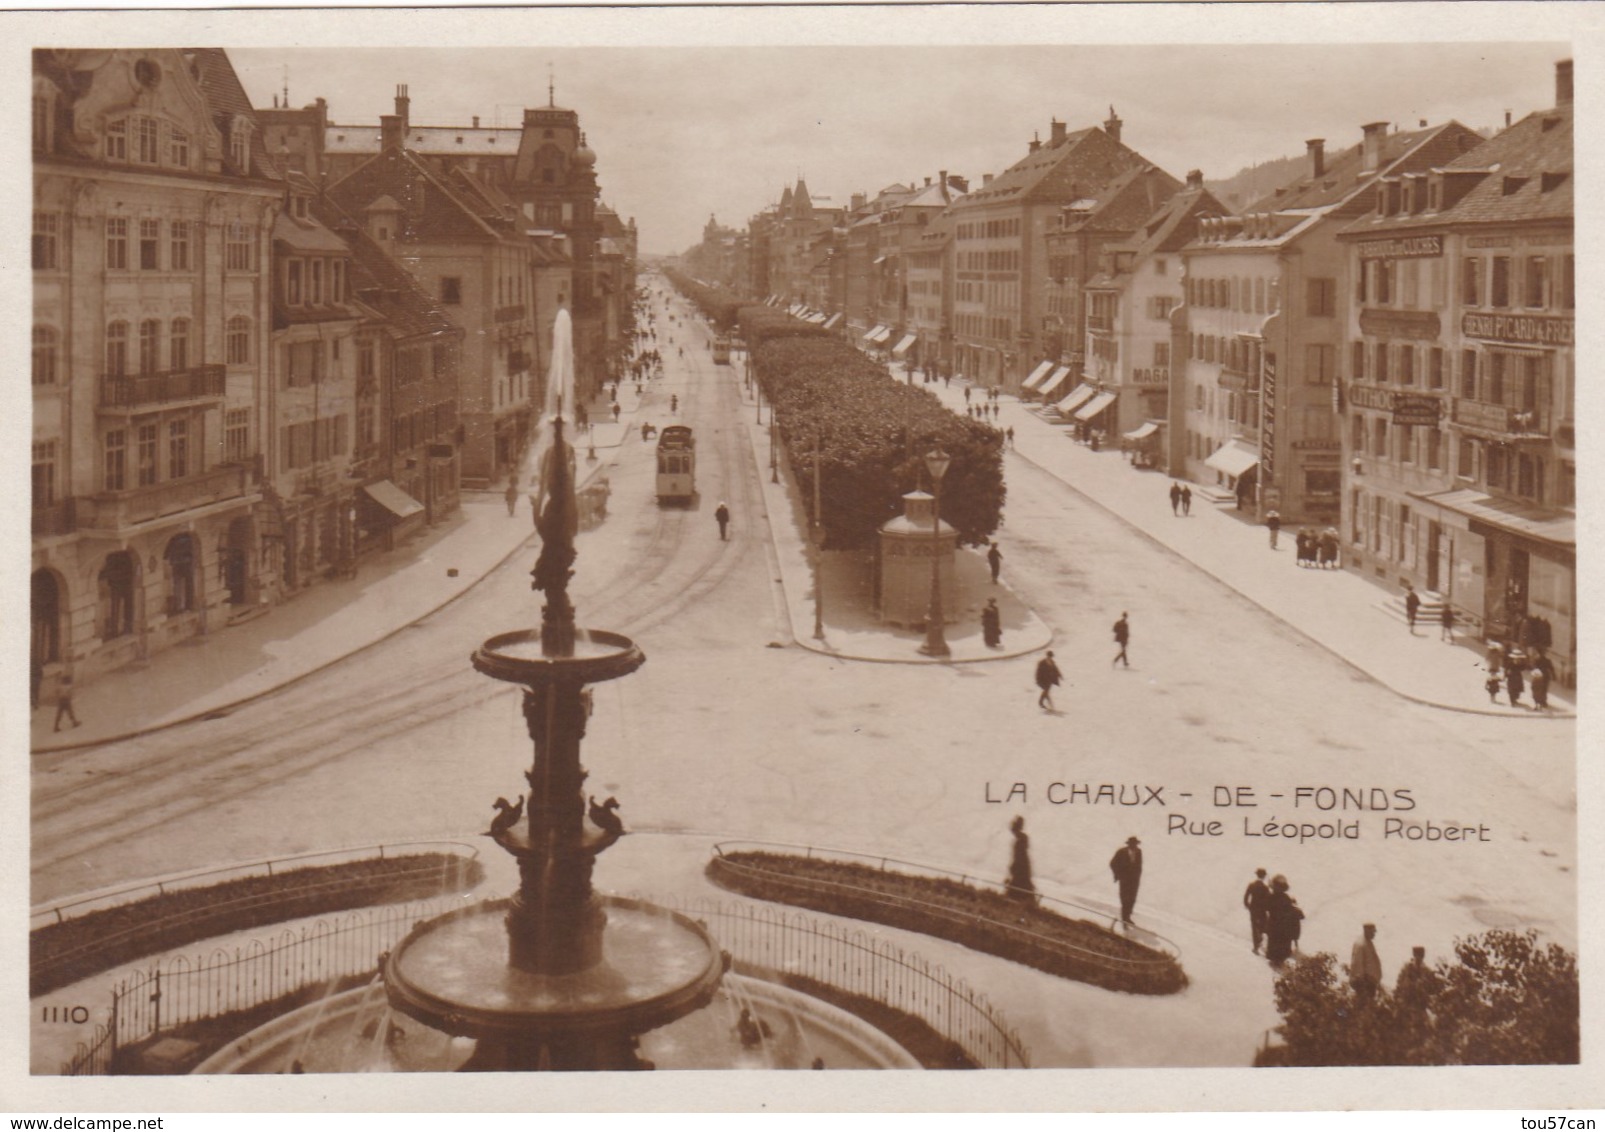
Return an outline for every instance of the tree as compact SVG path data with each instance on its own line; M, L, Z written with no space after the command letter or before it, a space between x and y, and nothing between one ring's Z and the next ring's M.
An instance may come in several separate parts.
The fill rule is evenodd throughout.
M1277 977L1274 994L1283 1021L1277 1029L1285 1044L1262 1053L1258 1063L1299 1066L1368 1065L1576 1064L1579 1059L1579 989L1575 955L1556 943L1540 946L1537 931L1494 930L1455 942L1455 961L1440 961L1434 968L1407 963L1391 992L1384 986L1365 1000L1356 995L1336 957L1326 952L1298 959Z

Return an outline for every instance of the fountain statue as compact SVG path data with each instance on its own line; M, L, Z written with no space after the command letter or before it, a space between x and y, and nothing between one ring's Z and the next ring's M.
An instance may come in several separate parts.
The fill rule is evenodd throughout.
M626 833L615 797L599 805L585 794L580 749L588 712L587 686L627 675L645 663L643 652L625 636L578 629L567 590L573 571L578 514L573 446L565 438L565 411L573 411L573 362L570 315L558 312L545 410L533 460L537 472L536 525L542 541L532 584L544 597L541 627L492 636L471 656L481 674L523 686L523 712L534 749L533 765L523 775L529 789L516 806L499 797L489 835L517 861L521 881L515 895L437 917L418 926L391 951L382 968L390 1006L431 1028L477 1042L465 1070L623 1069L647 1067L637 1053L638 1037L706 1005L717 991L727 963L704 927L683 916L641 901L598 895L590 883L596 858Z

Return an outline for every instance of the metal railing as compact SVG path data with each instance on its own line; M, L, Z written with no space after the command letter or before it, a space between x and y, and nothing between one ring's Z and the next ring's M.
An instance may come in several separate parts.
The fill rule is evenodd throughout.
M254 484L252 469L242 464L222 464L186 477L121 491L74 498L77 527L98 530L110 530L217 502L244 497Z
M122 981L113 989L110 1021L91 1043L82 1043L75 1057L62 1065L63 1076L106 1074L120 1049L181 1025L265 1005L310 987L375 971L379 958L421 922L461 905L448 897L402 905L356 910L333 921L324 919L228 950L217 948L210 955L178 956Z
M225 367L219 363L181 369L140 374L102 374L100 385L100 405L104 408L124 408L186 400L221 398L225 391Z
M919 1019L945 1040L956 1044L981 1068L1029 1068L1029 1052L1020 1037L985 996L937 964L862 931L781 909L701 900L659 903L705 923L720 945L737 962L776 976L798 976L878 1003Z

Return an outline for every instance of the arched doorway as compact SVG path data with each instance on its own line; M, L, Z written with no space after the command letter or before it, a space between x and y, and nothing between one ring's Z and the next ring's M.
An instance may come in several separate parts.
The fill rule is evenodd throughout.
M170 615L192 611L195 607L196 589L196 558L195 541L192 535L185 533L174 537L168 542L164 555L168 576L167 611Z
M62 597L60 584L54 572L45 568L33 573L31 580L31 659L36 666L61 661L61 619Z
M134 606L137 566L131 551L119 551L108 555L98 577L98 590L102 638L108 640L131 634L134 626Z

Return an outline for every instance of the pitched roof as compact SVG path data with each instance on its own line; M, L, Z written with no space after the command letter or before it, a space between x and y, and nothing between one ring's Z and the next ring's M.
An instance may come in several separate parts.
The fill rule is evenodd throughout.
M225 51L220 48L186 48L183 52L192 64L194 74L213 116L213 120L225 139L229 136L230 123L237 116L243 116L253 123L248 146L249 169L233 170L244 175L273 180L282 180L282 171L266 150L265 137L252 105ZM225 146L224 161L228 165L228 150Z
M1573 113L1570 105L1529 115L1461 159L1446 166L1446 170L1492 167L1494 171L1461 199L1452 210L1454 222L1495 223L1522 220L1570 219L1574 216L1573 139Z
M1251 212L1321 209L1352 201L1356 195L1371 187L1379 176L1389 173L1419 171L1454 160L1481 141L1479 135L1451 119L1436 127L1390 133L1381 138L1380 156L1375 168L1364 168L1364 143L1359 143L1330 158L1321 178L1315 180L1307 171L1293 182L1256 202L1244 211Z
M481 216L482 207L471 207L424 163L397 146L382 151L330 187L328 194L342 210L358 213L386 195L398 203L402 216L399 238L405 241L436 243L462 242L483 243L499 240L503 235Z
M397 263L348 216L325 197L314 203L313 212L324 225L338 233L350 250L352 259L349 281L349 292L384 320L391 332L400 337L447 333L457 328L441 306L424 290L407 270Z
M954 205L960 209L1004 203L1069 203L1081 200L1096 200L1107 185L1133 170L1149 165L1141 156L1099 129L1091 127L1068 134L1059 143L1042 145L982 187L973 189Z
M1181 182L1154 166L1144 164L1125 170L1087 196L1073 202L1063 216L1062 224L1065 229L1075 231L1127 232L1138 228L1181 188Z

